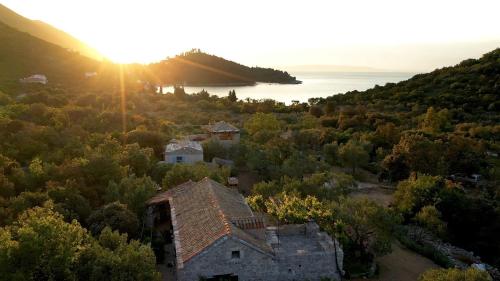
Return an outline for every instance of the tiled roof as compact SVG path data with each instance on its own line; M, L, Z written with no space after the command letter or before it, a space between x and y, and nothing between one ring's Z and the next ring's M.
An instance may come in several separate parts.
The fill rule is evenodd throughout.
M207 127L210 132L239 132L239 129L232 125L224 121L220 121L210 125Z
M147 204L156 204L163 201L168 200L170 204L175 239L178 264L181 265L213 244L223 237L233 237L265 253L272 253L271 249L265 242L258 239L241 229L231 222L232 218L254 217L253 213L245 201L244 197L237 191L226 187L210 179L206 178L198 182L189 181L166 192L158 195L149 200Z
M194 184L194 182L190 180L178 186L177 186L170 190L166 192L162 192L162 193L156 195L150 199L145 203L148 205L153 205L165 202L168 202L169 198L171 197L173 192L176 190L184 188L185 186L189 186L193 184Z
M174 139L167 145L165 149L165 153L183 153L187 154L198 153L202 153L203 149L200 143L195 141L185 140L176 140Z

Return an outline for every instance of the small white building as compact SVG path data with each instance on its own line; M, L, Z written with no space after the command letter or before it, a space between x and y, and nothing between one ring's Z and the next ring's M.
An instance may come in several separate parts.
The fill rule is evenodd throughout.
M46 76L41 74L37 74L24 78L20 79L20 82L23 83L37 83L44 84L44 85L48 83L48 80Z
M203 161L203 149L200 143L195 141L185 140L178 140L174 139L166 146L165 153L165 162L173 164L179 163L192 164Z

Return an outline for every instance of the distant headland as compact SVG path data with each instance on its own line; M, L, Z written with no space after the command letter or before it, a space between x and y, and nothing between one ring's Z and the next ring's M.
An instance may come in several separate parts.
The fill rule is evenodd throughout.
M250 67L212 55L205 53L198 49L192 49L191 51L183 53L172 58L168 58L159 62L148 65L151 71L163 84L174 85L197 86L239 86L254 85L259 82L268 83L291 84L298 84L303 83L287 72L270 68L254 67Z

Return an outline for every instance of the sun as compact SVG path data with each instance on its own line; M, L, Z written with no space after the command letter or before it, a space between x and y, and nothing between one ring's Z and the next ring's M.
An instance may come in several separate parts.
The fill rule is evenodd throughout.
M106 28L93 28L94 32L87 42L96 49L106 58L116 63L140 63L145 64L159 61L169 56L175 55L187 50L181 46L175 46L166 40L155 40L157 32L145 29L145 32L136 32L132 33L132 30L137 29L142 27L128 24L118 26L114 29Z
M148 63L157 59L158 53L152 56L150 52L148 53L141 51L141 49L144 50L144 47L138 46L134 46L134 42L128 41L120 38L116 38L113 40L108 39L106 40L99 40L94 44L96 48L105 58L110 60L116 63L126 64L131 63Z
M115 63L121 64L138 63L147 63L147 61L141 61L136 58L133 57L133 54L131 54L127 51L123 49L116 48L111 51L107 50L102 50L101 52L106 59L110 60Z

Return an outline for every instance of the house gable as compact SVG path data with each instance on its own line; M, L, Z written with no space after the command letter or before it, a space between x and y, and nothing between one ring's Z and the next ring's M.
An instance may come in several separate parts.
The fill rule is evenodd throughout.
M277 260L273 256L234 236L225 236L220 239L189 260L185 262L183 268L179 269L178 273L182 280L197 280L201 277L210 277L223 274L232 274L237 276L242 280L272 280L272 276L278 274Z

